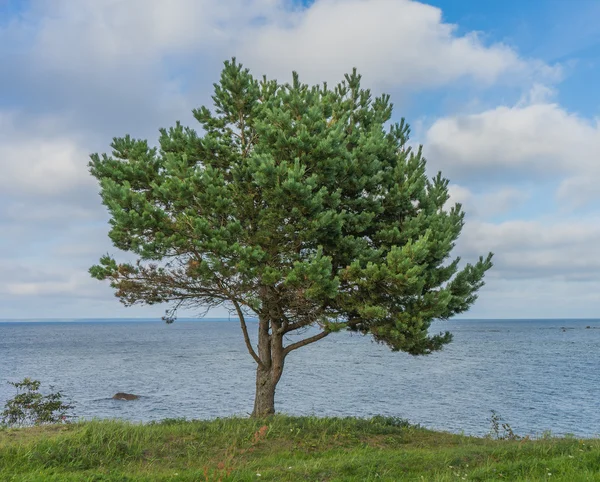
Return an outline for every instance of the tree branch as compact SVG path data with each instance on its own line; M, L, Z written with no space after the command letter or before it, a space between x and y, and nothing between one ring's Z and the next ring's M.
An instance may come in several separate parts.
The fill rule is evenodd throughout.
M310 325L314 323L314 319L309 321L302 321L288 324L282 327L282 331L281 329L282 334L286 334L290 332Z
M315 335L297 342L287 346L284 350L284 357L290 352L297 349L317 341L327 336L327 335L332 332L325 330Z
M235 308L238 315L243 333L246 346L250 354L254 359L257 363L259 365L264 368L264 365L256 353L252 346L249 336L247 327L243 313L240 306L238 302L234 300L231 300Z

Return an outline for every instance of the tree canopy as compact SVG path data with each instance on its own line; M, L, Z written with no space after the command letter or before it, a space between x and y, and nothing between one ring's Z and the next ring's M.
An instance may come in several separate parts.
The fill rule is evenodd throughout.
M230 306L238 314L247 348L257 363L257 393L254 415L273 413L272 401L259 394L261 387L273 395L288 352L343 329L369 334L392 349L420 356L440 349L452 339L450 333L430 334L432 320L446 320L467 310L475 301L486 271L492 266L490 254L464 266L450 254L465 224L460 204L448 207L448 181L440 174L428 178L422 150L409 147L409 128L405 121L393 122L389 95L374 96L361 86L361 77L355 70L332 89L326 84L311 86L301 83L295 72L291 84L256 78L235 59L224 64L219 83L214 84L213 106L193 110L202 131L180 125L161 130L157 148L129 136L113 139L111 155L91 155L90 170L100 183L102 200L111 215L109 235L115 247L136 254L137 262L120 263L107 254L90 271L95 278L110 280L117 296L125 305L171 303L165 320L172 321L176 308ZM286 346L284 335L309 327L318 327L318 332ZM259 318L258 349L253 345L245 318L249 314Z

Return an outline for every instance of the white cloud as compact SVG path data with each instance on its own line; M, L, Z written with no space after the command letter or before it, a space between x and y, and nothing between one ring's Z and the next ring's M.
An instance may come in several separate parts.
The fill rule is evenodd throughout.
M229 45L241 28L246 28L252 20L266 16L270 18L276 15L280 7L280 2L273 0L230 0L226 2L215 0L173 0L166 2L159 0L79 0L75 2L67 0L57 0L50 3L38 1L30 15L39 18L36 52L41 60L71 70L75 73L81 72L83 64L92 69L103 68L110 64L134 61L137 65L155 61L164 55L173 54L181 55L187 52L213 48L219 45Z
M596 317L596 309L600 302L600 281L582 283L572 280L566 282L561 279L554 279L547 277L520 279L513 278L505 279L497 277L493 271L486 278L486 284L480 292L480 299L465 316L472 318L516 318L520 319L543 318L563 318L567 319Z
M600 151L597 158L598 165L586 175L579 175L565 179L561 182L557 192L557 197L559 201L568 208L576 209L588 205L592 205L600 200Z
M1 146L0 151L0 157L3 161L2 166L4 175L0 184L1 189L21 192L25 190L31 193L53 194L58 193L84 180L83 170L78 165L78 161L85 158L73 143L65 139L50 140L42 139L36 139L24 145Z
M465 236L475 249L485 246L492 250L501 248L538 250L542 247L551 247L558 248L576 243L592 243L600 240L600 221L595 218L596 222L568 221L558 222L551 224L546 224L539 221L508 221L500 224L482 223L471 223L471 229L467 230ZM600 249L596 254L600 257Z
M87 273L68 263L61 263L56 258L40 265L39 260L22 258L18 260L10 259L0 259L0 296L12 295L21 297L28 296L70 295L75 297L88 297L98 291ZM61 261L69 261L66 257Z
M494 183L494 177L503 181L509 176L525 179L553 178L562 180L557 195L560 200L572 206L581 206L600 197L600 190L594 188L600 183L600 125L597 119L590 120L569 112L557 104L547 102L550 91L540 86L534 86L527 102L523 100L513 107L502 106L476 114L445 117L434 122L425 135L425 147L428 158L454 179L463 180L480 178Z
M473 194L468 188L455 184L450 184L448 187L449 198L444 208L450 208L453 204L459 203L465 206L471 204L473 198Z
M88 153L67 133L59 131L60 118L55 117L43 118L33 120L24 118L14 113L0 111L0 172L0 185L3 195L12 194L18 197L62 197L85 186L90 188L94 185L87 169Z
M560 67L549 66L538 60L521 58L515 50L500 43L486 45L476 31L458 35L457 26L444 22L440 8L409 0L317 0L308 7L300 7L287 0L175 0L168 2L157 0L56 0L50 3L38 0L21 20L4 31L4 41L16 41L33 49L35 63L52 72L93 82L98 79L130 77L132 71L143 71L165 59L180 58L194 54L222 57L235 55L256 69L256 74L289 78L291 70L298 70L304 80L314 82L337 81L355 65L370 83L414 89L440 86L466 77L488 86L500 80L511 83L527 81L533 78L556 80L560 75Z
M62 283L54 280L48 282L36 283L17 282L7 283L4 288L7 295L25 296L58 295L67 294L71 294L75 289L80 290L81 286L77 283L70 281Z
M576 168L597 168L600 149L600 128L596 122L592 123L574 114L570 114L556 104L534 104L524 107L500 107L478 114L443 118L435 121L427 133L425 144L429 157L437 162L442 162L447 170L475 170L516 168L521 170L544 171L566 171Z
M477 208L477 212L483 217L492 216L506 213L517 206L529 199L530 195L526 190L521 190L510 187L505 187L480 196Z
M535 77L556 79L561 70L536 61L527 61L520 58L514 50L503 44L485 45L475 31L462 36L457 34L455 25L444 23L440 9L420 3L406 0L317 0L311 7L301 12L290 14L263 27L246 32L239 50L243 59L249 59L250 64L259 71L273 72L278 76L288 77L291 70L297 70L307 82L337 81L354 66L362 72L367 82L396 87L420 89L439 86L467 77L481 83L489 85L501 79L505 81Z
M600 282L600 218L589 218L584 221L565 221L545 223L538 221L509 221L498 224L473 220L466 224L459 242L459 251L465 254L465 259L471 259L475 255L491 251L495 253L495 266L492 275L506 279L528 278L588 281Z
M466 187L455 184L450 184L448 188L449 196L446 206L448 208L459 202L469 217L485 218L506 213L520 204L529 199L530 195L526 190L509 187L502 187L493 191L489 191L479 194L475 194Z

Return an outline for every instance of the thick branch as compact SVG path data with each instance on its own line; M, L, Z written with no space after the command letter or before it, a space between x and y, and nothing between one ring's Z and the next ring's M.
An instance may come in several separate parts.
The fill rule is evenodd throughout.
M297 313L301 316L296 316L295 318L300 320L292 323L289 322L287 316L282 315L283 319L287 321L281 327L280 333L285 334L289 333L296 330L309 326L317 322L321 317L324 312L325 306L321 306L317 308L313 308L309 313Z
M297 342L287 346L284 350L284 357L290 352L297 349L317 341L327 336L331 332L329 331L325 330L315 335Z
M243 333L246 346L250 354L259 365L264 368L264 365L256 353L252 346L249 336L247 327L243 313L240 306L238 302L234 300L231 300L234 306L238 315Z
M284 325L281 330L282 334L286 334L293 331L310 325L314 323L314 320L311 320L307 321L301 321Z

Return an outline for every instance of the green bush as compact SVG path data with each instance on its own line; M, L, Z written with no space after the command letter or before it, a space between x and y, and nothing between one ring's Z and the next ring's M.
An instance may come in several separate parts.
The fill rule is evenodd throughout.
M62 423L68 423L72 416L70 413L74 405L63 403L61 392L55 392L45 395L39 392L40 382L26 377L22 382L7 382L17 390L17 394L11 399L6 402L4 410L1 415L0 424L10 427L24 427L38 425Z

